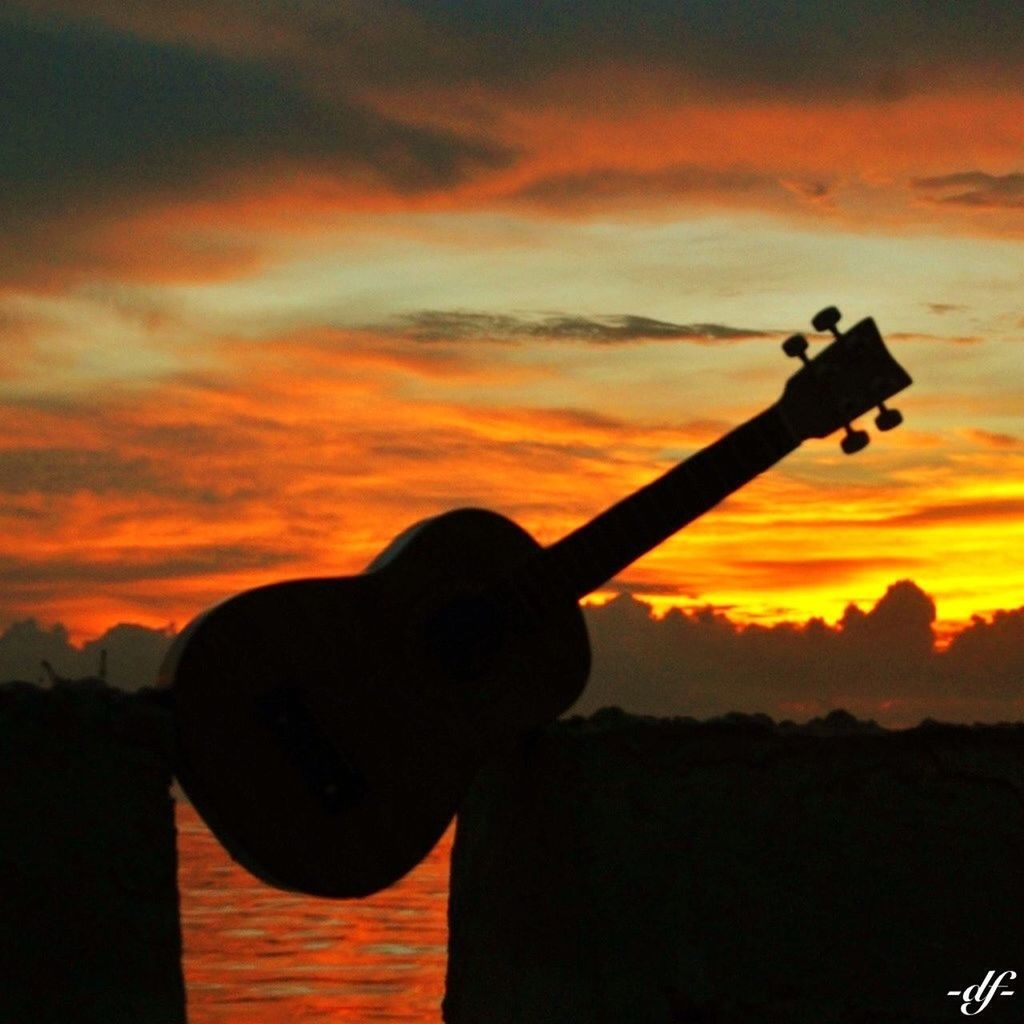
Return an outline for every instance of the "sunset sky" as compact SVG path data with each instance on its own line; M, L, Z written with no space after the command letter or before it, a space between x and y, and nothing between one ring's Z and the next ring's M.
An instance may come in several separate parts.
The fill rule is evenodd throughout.
M838 436L812 442L625 572L615 586L662 609L713 606L736 622L837 621L851 602L870 608L898 580L911 580L934 600L942 629L1024 605L1024 14L1018 0L980 4L645 2L266 0L39 0L2 5L0 35L0 628L31 616L85 641L117 622L179 626L216 599L282 577L356 573L409 522L462 504L496 508L549 543L775 400L793 369L779 343L825 305L840 306L847 326L870 314L916 383L896 401L906 425L881 436L854 459L840 453Z

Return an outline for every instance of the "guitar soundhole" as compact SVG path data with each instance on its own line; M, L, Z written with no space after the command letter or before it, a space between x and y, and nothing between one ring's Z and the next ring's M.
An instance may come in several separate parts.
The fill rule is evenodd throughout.
M359 798L365 791L365 778L318 724L298 689L290 686L280 686L268 692L260 704L260 712L284 750L316 796L329 811L337 811Z

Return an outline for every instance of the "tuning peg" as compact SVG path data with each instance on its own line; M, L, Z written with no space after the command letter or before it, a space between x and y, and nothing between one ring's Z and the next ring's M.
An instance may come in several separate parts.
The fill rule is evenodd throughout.
M787 356L799 358L805 365L810 362L806 354L808 347L808 342L804 336L797 334L786 339L782 346L784 352Z
M879 412L875 419L875 424L880 431L889 431L900 425L903 421L903 417L899 410L891 409L886 406L885 402L881 402L878 407Z
M812 319L812 325L817 332L830 331L837 339L840 335L837 326L841 318L841 314L837 307L831 306L818 312Z
M854 430L848 423L844 427L846 434L841 442L841 448L844 453L848 455L852 455L864 449L868 444L870 439L866 431L860 430Z

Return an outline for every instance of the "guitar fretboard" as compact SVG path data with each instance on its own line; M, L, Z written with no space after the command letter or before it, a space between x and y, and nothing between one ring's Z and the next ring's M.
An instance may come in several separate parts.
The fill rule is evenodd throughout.
M790 431L777 404L772 406L624 499L546 549L545 558L579 598L595 590L633 562L793 451L799 444Z

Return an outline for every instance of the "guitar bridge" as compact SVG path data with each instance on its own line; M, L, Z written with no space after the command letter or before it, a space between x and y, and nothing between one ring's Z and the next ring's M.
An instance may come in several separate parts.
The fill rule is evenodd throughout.
M336 812L360 798L366 790L366 780L362 774L320 727L297 687L284 685L270 690L260 703L261 716L313 793L329 811Z

